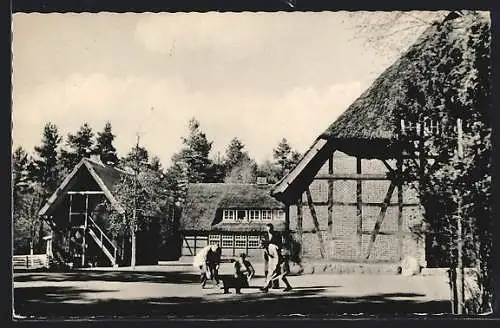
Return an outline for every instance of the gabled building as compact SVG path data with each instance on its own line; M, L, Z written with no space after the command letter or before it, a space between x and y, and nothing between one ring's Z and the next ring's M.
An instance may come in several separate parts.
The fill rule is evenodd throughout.
M404 54L381 74L366 91L348 107L346 111L317 138L294 169L273 187L272 196L290 207L290 229L295 237L302 245L303 256L336 260L362 262L368 261L396 263L408 255L417 258L422 266L426 266L431 254L435 265L439 265L440 258L446 257L441 246L446 244L440 231L426 237L415 232L413 228L422 223L422 212L419 208L419 199L401 180L408 131L416 129L401 118L401 104L408 93L408 87L402 83L406 76L431 75L434 68L425 66L426 72L421 72L418 64L438 47L442 47L442 34L447 32L446 43L460 42L464 47L468 45L467 39L469 31L475 25L488 26L488 18L483 15L451 13L445 20L432 24ZM421 118L417 131L422 137L425 133L438 133L440 122L430 122ZM321 197L312 195L314 189L323 191ZM446 108L437 109L446 114ZM450 51L448 46L442 51Z
M53 236L52 251L56 260L65 263L71 263L75 266L99 265L104 266L128 265L130 261L130 241L125 239L121 240L114 240L110 231L107 210L109 208L121 215L127 215L116 196L116 188L125 176L131 173L92 159L84 158L77 164L43 206L39 212L39 216L51 227ZM159 253L159 226L163 218L153 217L148 225L139 227L136 235L137 245L137 264L157 264Z
M193 256L200 249L210 244L220 244L223 257L229 257L236 256L241 253L245 253L251 257L261 259L260 238L265 235L265 227L267 223L272 223L276 231L284 231L287 212L284 204L278 201L270 195L270 186L265 184L235 184L213 183L188 184L186 198L183 207L179 228L182 240L182 256Z

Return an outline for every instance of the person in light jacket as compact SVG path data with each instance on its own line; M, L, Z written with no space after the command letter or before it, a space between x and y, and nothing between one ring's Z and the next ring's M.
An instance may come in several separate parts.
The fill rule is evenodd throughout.
M218 272L220 264L221 256L221 248L217 245L210 245L201 249L196 255L193 262L194 267L200 270L200 280L202 288L204 288L208 280L215 280L217 285L219 284L219 277Z
M268 292L268 290L272 285L274 281L281 279L286 286L284 291L290 291L292 288L288 281L286 277L287 272L281 274L281 267L283 263L283 259L280 253L277 245L270 243L266 241L262 241L262 247L267 254L269 260L268 263L268 274L266 278L265 284L261 290L264 292Z
M268 223L267 225L266 223L266 241L275 245L278 247L278 251L280 251L281 246L282 246L280 234L276 231L275 232L274 227L272 223ZM268 266L269 261L268 254L267 252L264 252L264 276L267 277L269 273ZM278 289L279 287L279 280L273 280L272 284L272 288L274 289Z

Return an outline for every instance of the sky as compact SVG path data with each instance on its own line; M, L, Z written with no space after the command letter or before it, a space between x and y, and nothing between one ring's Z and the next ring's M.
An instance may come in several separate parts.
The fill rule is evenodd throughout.
M213 145L212 155L223 154L231 138L239 137L249 154L259 162L272 159L272 150L282 138L287 138L294 149L304 152L312 143L371 83L381 72L396 60L434 18L444 16L438 12L376 13L319 12L313 13L154 13L14 14L12 23L13 35L13 147L22 146L30 152L40 143L43 126L49 121L55 123L63 136L76 132L85 121L96 131L101 131L106 121L111 122L119 155L125 155L135 143L137 133L141 143L167 167L172 155L182 147L181 137L186 135L189 118L195 117Z

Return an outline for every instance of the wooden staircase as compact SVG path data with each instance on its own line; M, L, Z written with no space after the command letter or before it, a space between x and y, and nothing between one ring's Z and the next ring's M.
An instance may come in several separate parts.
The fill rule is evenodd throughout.
M96 203L102 200L103 196L101 192L91 191L69 191L69 229L70 252L74 265L86 267L89 262L89 256L97 255L93 252L88 252L95 247L88 250L89 244L89 239L93 240L97 247L105 256L109 261L113 267L117 267L118 252L118 248L91 216L91 210ZM72 238L77 235L78 242L72 241Z
M110 261L113 267L117 267L117 251L118 251L117 247L111 240L89 215L88 220L87 231L88 233Z

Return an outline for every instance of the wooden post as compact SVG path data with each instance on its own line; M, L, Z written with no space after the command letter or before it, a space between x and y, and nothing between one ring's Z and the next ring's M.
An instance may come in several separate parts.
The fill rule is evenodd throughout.
M403 239L404 237L402 233L403 227L403 178L402 180L403 165L401 156L399 156L396 163L397 169L397 184L398 192L397 190L398 204L398 215L397 219L398 231L399 234L398 239L398 248L397 252L398 256L398 260L402 261L403 255Z
M367 251L366 259L370 258L371 251L375 242L376 238L381 226L387 210L387 208L390 202L390 200L394 191L396 185L397 184L393 181L392 180L384 200L378 217L375 223L375 225L371 235L371 239L370 239Z
M70 195L69 204L68 224L68 253L71 258L71 233L72 219L71 221L72 213L72 205L73 195Z
M325 258L325 247L324 243L319 224L316 213L313 203L311 193L309 187L306 191L307 200L310 212L312 217L316 232L317 232L320 245L320 252L321 258Z
M248 253L249 247L248 248L249 239L249 235L245 235L245 252L248 257Z
M356 231L358 239L358 252L360 259L363 251L362 242L362 232L363 228L362 221L362 181L357 179L356 184L356 203L357 223L357 227ZM356 160L356 173L360 176L362 172L361 165L361 158L357 157Z
M285 241L286 245L285 245L288 250L291 250L291 246L290 229L290 205L288 204L286 204L285 209Z
M298 233L301 246L301 257L303 254L303 204L302 199L303 195L301 194L297 201L297 231Z
M328 206L328 231L330 239L333 239L333 195L334 189L333 180L328 180L328 200L327 198ZM333 154L329 157L328 162L328 173L333 176Z
M30 250L29 263L28 267L33 267L34 265L33 261L34 255L33 257L34 253L33 241L30 241Z
M85 217L83 234L82 239L82 262L81 264L83 268L85 266L85 262L86 242L86 238L88 219L88 195L86 195L85 202Z
M397 257L400 262L403 257L403 245L404 237L402 233L403 229L403 151L404 147L400 144L397 151L396 166L396 178L398 191L397 195L398 199L398 215L397 219L398 231L399 235L398 238L398 242ZM399 140L403 140L405 132L405 127L403 118L401 119L401 123L398 130ZM385 160L382 160L389 172L394 173L393 169L389 165Z
M197 251L197 235L195 232L194 237L194 255L196 255Z
M233 252L232 251L233 257L236 255L236 239L234 233L232 236L232 246L233 244L232 248Z

